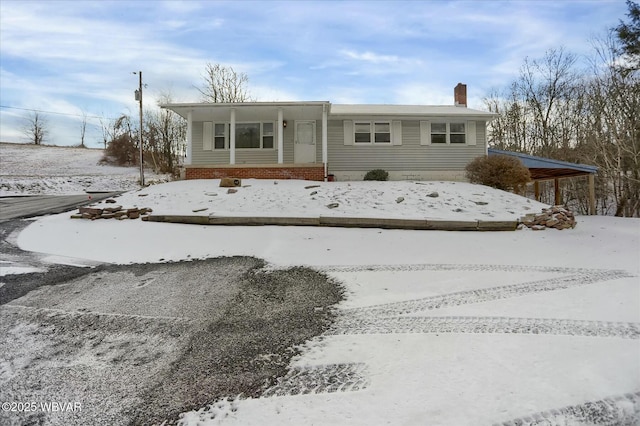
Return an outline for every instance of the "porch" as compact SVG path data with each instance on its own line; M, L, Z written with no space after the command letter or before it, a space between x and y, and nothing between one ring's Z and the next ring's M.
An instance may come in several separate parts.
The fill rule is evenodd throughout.
M327 180L327 120L330 104L324 101L305 102L261 102L221 104L210 103L162 105L187 119L187 153L184 170L184 179L202 179L228 177L250 178Z

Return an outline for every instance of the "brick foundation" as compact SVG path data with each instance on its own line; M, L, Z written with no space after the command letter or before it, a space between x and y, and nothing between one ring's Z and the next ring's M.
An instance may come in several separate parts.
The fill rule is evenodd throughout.
M324 181L324 168L321 164L317 166L293 167L223 167L219 168L213 167L198 167L190 166L185 169L185 179L219 179L224 177L245 178L270 179L294 179L316 181Z

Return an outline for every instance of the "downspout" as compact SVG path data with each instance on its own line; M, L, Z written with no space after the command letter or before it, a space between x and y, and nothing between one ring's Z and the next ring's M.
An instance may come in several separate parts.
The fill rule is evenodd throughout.
M282 108L278 108L278 138L277 142L278 156L278 164L283 164L283 135L284 131L283 122L283 112Z
M192 165L192 153L193 149L192 147L193 143L192 130L193 132L192 110L189 110L187 114L187 152L186 165Z
M230 144L229 142L230 155L229 164L234 166L235 162L235 158L236 136L236 110L232 107L230 115Z
M324 181L326 182L328 179L328 168L327 159L328 155L327 138L327 105L323 103L322 120L322 158L324 170Z

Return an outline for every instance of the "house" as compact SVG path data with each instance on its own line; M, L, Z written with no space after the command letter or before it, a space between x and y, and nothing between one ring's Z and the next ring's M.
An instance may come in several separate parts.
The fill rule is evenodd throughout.
M185 161L185 179L219 178L223 177L324 180L334 178L338 180L362 180L367 171L380 168L389 172L390 179L433 180L463 180L465 165L477 156L487 155L486 124L496 115L492 113L467 108L466 84L458 84L454 90L454 104L438 106L416 105L343 105L322 101L298 102L194 103L165 104L161 106L175 112L187 120L187 157Z

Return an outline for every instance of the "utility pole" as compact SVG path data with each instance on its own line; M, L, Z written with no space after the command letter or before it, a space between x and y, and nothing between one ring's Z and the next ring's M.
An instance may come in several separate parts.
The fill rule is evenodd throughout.
M140 124L139 135L139 150L140 172L140 182L141 186L145 186L144 174L143 151L143 102L142 91L143 87L142 82L142 70L137 72L132 72L139 75L139 89L135 91L135 98L139 103Z

